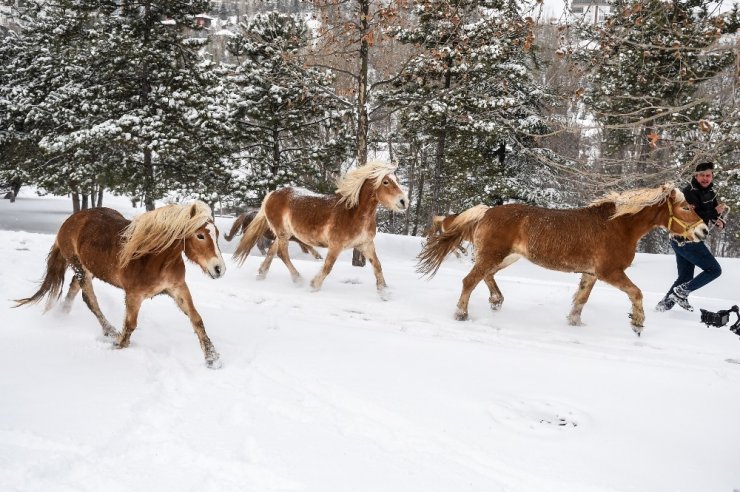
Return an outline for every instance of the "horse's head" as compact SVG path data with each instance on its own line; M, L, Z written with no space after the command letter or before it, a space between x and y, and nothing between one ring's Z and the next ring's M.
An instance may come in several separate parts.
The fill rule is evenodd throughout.
M376 191L376 196L379 202L386 207L391 210L399 212L404 211L409 207L409 200L405 191L398 182L395 174L390 173L383 176Z
M204 272L208 274L211 278L218 278L224 275L226 269L225 264L220 251L217 240L219 232L213 221L210 220L205 223L192 234L188 236L184 239L184 252L187 258L200 266Z
M666 200L668 210L667 229L673 234L685 237L688 241L699 241L704 239L708 233L708 229L706 225L694 210L693 206L687 202L683 193L679 190L674 188L671 191Z

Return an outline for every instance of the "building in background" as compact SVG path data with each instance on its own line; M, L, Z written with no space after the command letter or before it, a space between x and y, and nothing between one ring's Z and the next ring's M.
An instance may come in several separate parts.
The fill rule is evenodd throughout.
M609 0L573 0L570 7L573 18L591 24L602 24L611 11L611 6Z

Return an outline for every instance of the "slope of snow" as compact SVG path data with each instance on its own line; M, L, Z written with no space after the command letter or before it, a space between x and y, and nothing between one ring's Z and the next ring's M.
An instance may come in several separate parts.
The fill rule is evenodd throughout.
M221 242L228 263L225 278L212 281L190 264L188 282L208 333L225 362L222 370L208 370L188 322L170 299L161 296L144 302L130 348L116 351L101 335L100 326L79 297L68 316L55 309L42 315L42 305L13 309L11 300L34 293L56 230L68 214L69 200L22 195L14 205L0 200L0 314L0 488L4 491L313 491L318 492L409 491L729 491L740 487L740 363L740 340L726 328L708 328L699 323L698 307L719 311L739 302L740 260L722 258L723 276L690 297L698 312L651 310L673 279L676 267L671 256L639 254L627 273L644 292L647 317L645 330L639 339L629 327L627 295L599 282L583 312L584 327L570 327L565 320L579 275L547 271L521 260L496 276L506 299L500 312L488 310L486 285L480 284L470 300L470 322L455 322L453 313L470 260L449 258L432 280L420 279L414 270L421 239L380 234L375 242L392 295L386 303L376 294L372 269L351 267L349 251L344 253L318 293L311 292L307 283L322 264L290 245L295 263L305 280L296 287L278 259L264 281L254 279L261 259L256 249L241 268L230 262L235 243ZM124 310L122 292L98 281L94 286L103 312L120 328ZM142 212L125 200L110 198L108 203L129 216ZM217 218L222 232L230 226L231 218Z

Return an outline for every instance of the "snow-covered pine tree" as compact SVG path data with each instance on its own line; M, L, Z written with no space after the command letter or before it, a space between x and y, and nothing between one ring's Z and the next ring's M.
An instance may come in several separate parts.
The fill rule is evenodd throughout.
M705 160L718 158L707 139L697 139L703 120L712 120L712 115L708 114L712 98L700 95L700 87L735 61L735 55L730 47L719 44L720 37L732 27L722 15L710 15L710 2L706 0L687 0L679 2L666 2L659 0L626 1L616 0L612 5L612 14L603 25L585 29L586 39L579 54L588 72L585 102L604 130L603 151L606 171L622 177L625 187L642 182L650 185L674 178L689 169L697 159Z
M527 191L539 187L547 189L552 186L546 173L540 177L542 166L533 165L526 156L526 149L534 145L536 135L544 133L547 128L538 111L547 94L532 78L528 66L528 56L533 40L531 19L522 18L515 2L479 0L456 1L430 0L416 4L417 27L395 30L396 39L422 47L423 51L408 64L392 91L388 91L382 96L401 110L407 131L434 136L435 144L430 188L431 214L457 210L482 201L492 203L511 198L532 198Z
M232 81L236 87L232 118L239 127L242 149L240 154L241 166L241 194L244 201L257 203L269 191L281 186L297 184L324 192L332 191L333 176L351 151L351 138L343 122L349 109L337 103L331 86L333 79L332 74L324 69L304 67L297 57L308 41L306 23L298 17L274 12L257 15L244 26L242 32L230 42L230 50L240 61Z
M178 0L108 3L97 0L63 1L42 5L36 15L31 15L12 58L14 66L22 68L11 80L10 103L18 114L27 113L25 132L31 132L44 152L44 166L38 166L37 182L46 187L72 182L84 185L82 178L103 180L113 190L143 197L148 210L170 189L212 198L229 178L229 171L222 157L231 153L230 144L235 131L229 126L223 92L217 74L197 53L204 40L186 37L186 30L192 27L194 15L207 9L208 2L200 0Z

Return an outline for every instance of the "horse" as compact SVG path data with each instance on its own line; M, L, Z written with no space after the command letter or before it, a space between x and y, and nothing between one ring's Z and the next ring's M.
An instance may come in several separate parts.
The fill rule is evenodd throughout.
M258 212L258 210L251 210L241 214L235 219L229 232L224 234L224 238L229 242L238 234L243 234ZM275 240L275 236L269 228L257 241L256 245L261 253L265 255L269 248ZM316 259L323 259L317 250L294 237L291 237L290 240L296 242L300 247L302 252L306 254L310 254Z
M257 279L264 279L275 255L279 256L290 272L293 281L298 284L302 279L288 256L287 241L292 236L309 245L329 248L322 268L312 280L310 285L314 291L318 291L342 250L356 248L369 259L374 269L377 289L381 298L385 298L386 284L375 248L374 239L376 232L376 208L380 204L394 211L402 211L407 209L409 201L405 191L399 184L395 175L396 166L376 161L354 169L338 180L336 193L329 195L317 194L301 188L287 187L266 194L258 213L243 235L234 255L236 261L241 265L254 244L268 229L272 230L276 237L259 269Z
M418 272L433 276L448 253L463 239L471 240L476 250L474 266L464 280L455 316L459 321L468 319L468 302L472 291L481 280L485 281L490 291L489 304L494 311L500 309L504 299L493 276L522 257L547 269L582 273L578 289L574 295L572 308L567 318L571 325L581 325L581 313L597 278L625 292L632 303L631 324L634 332L640 336L645 318L641 291L623 272L633 261L639 239L654 228L661 227L690 241L701 241L708 233L707 227L686 201L682 192L670 183L657 188L632 190L620 193L613 192L583 208L564 210L555 210L520 204L512 204L493 207L478 205L463 212L455 219L447 232L437 236L430 236L418 257Z
M136 327L139 310L144 299L160 294L168 294L188 317L201 345L207 367L216 368L221 366L219 355L205 331L203 320L195 308L190 291L185 281L185 266L182 253L214 280L225 274L225 264L218 246L218 230L214 223L209 206L202 202L197 201L186 205L170 205L147 212L129 221L117 211L107 208L92 208L74 213L62 224L47 258L46 273L37 292L28 298L16 300L16 307L37 302L48 296L46 311L60 298L66 270L70 267L74 273L63 306L63 311L68 313L75 297L81 290L83 299L100 323L105 337L116 339L115 346L122 349L128 346L132 333ZM104 316L99 307L92 285L93 277L124 290L126 312L123 330L120 334Z
M432 235L437 235L447 231L454 220L459 214L452 214L447 216L437 215L433 216L431 225L422 233L423 237L428 237ZM461 258L462 255L467 255L467 251L465 247L464 248L461 243L454 248L453 252L457 258Z

